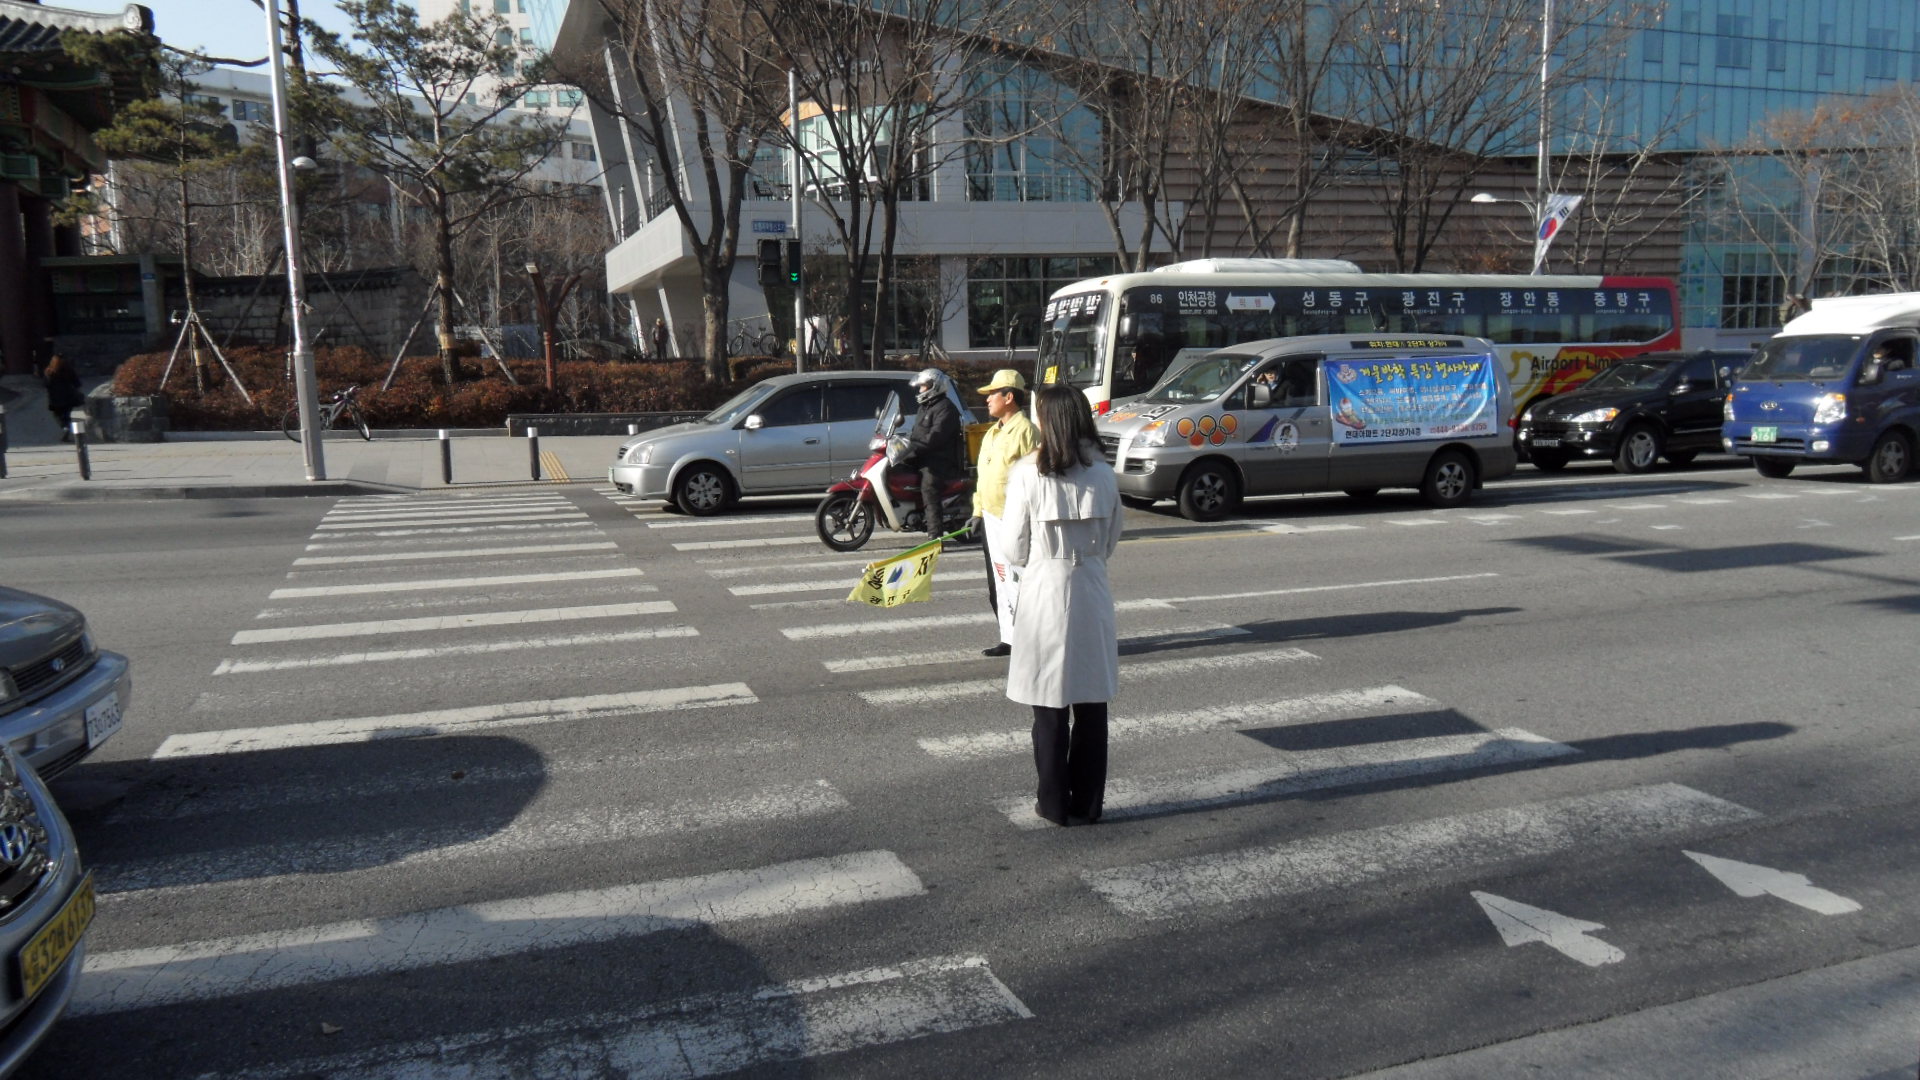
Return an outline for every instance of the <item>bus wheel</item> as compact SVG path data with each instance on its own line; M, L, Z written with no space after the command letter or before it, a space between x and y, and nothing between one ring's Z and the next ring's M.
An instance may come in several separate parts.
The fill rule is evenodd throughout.
M1450 508L1465 504L1470 496L1474 485L1474 469L1470 460L1458 450L1445 450L1435 455L1429 464L1421 486L1422 496L1429 505L1438 508Z
M1228 513L1238 498L1237 481L1231 472L1219 462L1201 462L1190 468L1181 480L1177 494L1177 503L1182 516L1193 521L1214 521Z

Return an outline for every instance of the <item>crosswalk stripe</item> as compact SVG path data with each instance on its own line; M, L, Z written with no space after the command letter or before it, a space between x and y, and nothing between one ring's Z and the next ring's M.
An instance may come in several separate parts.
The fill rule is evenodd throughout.
M1722 505L1732 503L1731 499L1711 497L1679 497L1674 500L1685 504L1697 506Z
M672 544L676 551L726 550L762 547L789 546L820 543L817 536L796 536L738 540L695 542L683 542Z
M634 1080L690 1080L1029 1018L1034 1014L994 975L984 957L954 955L763 986L744 992L717 993L596 1015L580 1015L493 1031L464 1034L226 1074L229 1080L290 1080L322 1075L337 1080L568 1080L585 1075L618 1075Z
M412 527L395 527L357 534L359 538L392 538L418 536L446 536L510 532L527 532L568 529L590 529L597 534L601 533L600 526L591 520L542 521ZM314 550L317 545L309 545L308 550Z
M482 513L502 510L574 508L574 503L557 493L488 500L465 500L395 504L371 508L354 505L337 506L325 515L327 519L421 514L438 512L461 513Z
M672 601L648 601L620 604L471 613L444 616L247 630L236 632L230 645L258 644L343 637L450 630L489 626L507 626L537 623L669 613L677 610Z
M1261 526L1261 531L1278 534L1288 535L1359 530L1364 526L1347 523L1328 523L1308 525L1296 525L1285 523L1275 523Z
M1742 492L1740 497L1756 500L1779 500L1792 499L1798 497L1796 493L1772 492Z
M394 582L375 582L350 585L284 588L272 591L267 597L271 600L344 595L374 594L403 591L454 589L551 582L595 580L644 576L641 568L625 567L621 568L463 578L447 578Z
M1166 919L1191 909L1259 899L1277 899L1393 878L1420 880L1494 866L1507 861L1599 846L1650 840L1759 818L1757 811L1671 782L1387 826L1217 854L1185 857L1081 873L1082 880L1118 911L1137 918Z
M536 521L554 521L584 519L589 515L571 507L564 509L517 512L489 512L469 516L461 514L442 514L384 518L368 521L322 522L315 527L318 533L385 528L401 525L417 526L451 524L521 523Z
M1328 749L1291 752L1277 760L1256 765L1194 770L1171 776L1137 780L1110 780L1106 786L1102 821L1109 821L1194 810L1297 793L1381 782L1388 780L1533 762L1579 753L1573 748L1515 727L1480 733L1419 738ZM995 805L1017 827L1030 830L1050 825L1033 811L1033 795L1002 797Z
M1669 509L1668 504L1660 502L1636 502L1634 503L1622 503L1608 504L1609 508L1614 510L1637 511Z
M821 661L828 671L836 674L974 661L982 659L979 649L968 648L882 656L858 657ZM1130 649L1164 646L1250 635L1251 631L1239 626L1209 624L1173 628L1149 634L1121 638L1119 644L1123 654Z
M944 628L997 622L997 614L990 612L971 612L971 613L896 619L782 628L781 633L790 640L808 640L827 637L853 636L863 634L894 634L920 630Z
M1547 515L1560 516L1576 516L1589 515L1597 512L1589 509L1543 509L1539 512Z
M850 590L855 578L838 577L832 579L739 586L728 587L729 594L742 597L749 596L774 595L785 593L838 590Z
M846 596L830 596L825 598L754 603L749 605L750 610L761 611L812 609L837 607L848 602ZM983 597L988 593L985 585L977 587L955 588L942 588L938 594L941 599L949 599L978 596ZM850 580L845 586L851 590Z
M737 682L704 686L550 699L378 716L176 734L168 736L152 755L155 760L172 758L441 735L484 728L530 726L642 713L751 704L759 700L746 684Z
M1329 592L1339 592L1403 586L1447 583L1496 578L1502 576L1497 572L1474 573L1411 579L1401 579L1296 587L1207 595L1147 599L1121 602L1115 606L1121 610L1156 606L1166 608L1181 604L1214 602L1225 600L1250 599Z
M517 639L506 641L449 644L406 649L358 651L347 653L253 661L224 658L211 674L218 676L342 666L519 651L531 649L574 647L593 647L633 641L698 637L699 630L691 626L664 626L614 632Z
M1446 520L1441 518L1419 518L1417 519L1385 519L1388 524L1406 527L1414 527L1440 525L1448 524Z
M658 806L621 805L580 810L560 819L530 820L523 817L500 829L490 822L432 828L412 828L291 843L273 843L135 861L121 861L97 871L100 893L121 898L151 899L162 894L199 890L212 883L246 880L252 886L265 886L291 876L374 868L393 869L484 857L522 858L556 850L702 830L755 821L771 823L824 814L847 808L847 800L825 780L809 783L779 785L731 797Z
M485 902L400 915L90 955L70 1007L75 1015L94 1015L491 958L572 947L684 927L765 918L924 894L922 881L890 851L872 851L664 881Z
M811 522L814 516L810 513L760 516L730 517L721 517L702 519L647 522L648 529L664 529L767 524L798 524Z
M875 561L873 557L864 557L844 560L810 559L798 561L791 555L775 563L757 562L743 563L736 557L708 560L697 560L703 563L716 562L725 564L705 570L708 575L718 579L765 574L776 574L785 572L860 569Z
M315 556L295 558L293 565L345 565L418 560L465 559L495 556L529 554L552 554L566 552L608 551L617 549L617 544L612 541L543 545L533 545L502 547L449 549L413 552L389 552L377 554L342 556ZM309 545L309 551L326 545Z
M1319 660L1314 654L1298 648L1280 648L1250 652L1141 662L1122 662L1119 672L1125 681L1265 665L1274 665ZM991 678L858 692L858 696L871 705L918 707L934 705L956 698L1003 693L1006 688L1006 677Z
M1216 729L1259 724L1277 725L1300 724L1332 715L1359 716L1388 710L1423 711L1439 708L1439 702L1394 684L1357 690L1347 690L1288 699L1203 707L1138 717L1117 718L1109 721L1109 742L1174 736ZM1031 731L1025 727L1014 731L999 731L917 740L927 754L946 759L970 759L1028 752L1031 748Z

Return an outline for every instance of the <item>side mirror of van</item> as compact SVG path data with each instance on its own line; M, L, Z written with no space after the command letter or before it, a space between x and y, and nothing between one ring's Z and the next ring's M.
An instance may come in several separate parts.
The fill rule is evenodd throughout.
M1248 387L1248 403L1246 407L1250 409L1264 409L1270 407L1272 397L1271 390L1266 384L1255 382Z

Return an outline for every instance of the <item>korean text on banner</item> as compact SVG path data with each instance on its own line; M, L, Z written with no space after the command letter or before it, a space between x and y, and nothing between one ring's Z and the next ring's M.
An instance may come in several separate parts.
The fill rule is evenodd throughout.
M1500 421L1496 414L1497 384L1491 355L1434 357L1384 357L1329 362L1328 384L1337 445L1349 446L1458 437L1484 437L1499 431Z
M941 551L940 542L929 542L888 559L870 564L863 570L861 578L847 597L847 601L883 607L891 607L905 603L931 600L932 579Z

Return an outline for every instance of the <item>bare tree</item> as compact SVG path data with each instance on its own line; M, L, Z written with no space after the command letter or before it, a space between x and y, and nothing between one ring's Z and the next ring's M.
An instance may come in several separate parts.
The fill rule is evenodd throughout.
M525 88L543 81L538 74L519 67L516 47L500 37L505 20L461 14L422 27L414 10L393 0L344 0L340 7L354 25L355 48L331 33L316 32L314 46L369 103L338 107L333 143L350 160L394 181L396 191L425 209L431 221L439 354L443 375L450 385L456 378L453 335L456 288L454 246L457 238L499 206L528 197L533 191L520 182L559 144L563 121L507 114ZM492 100L478 97L483 80L506 75Z

